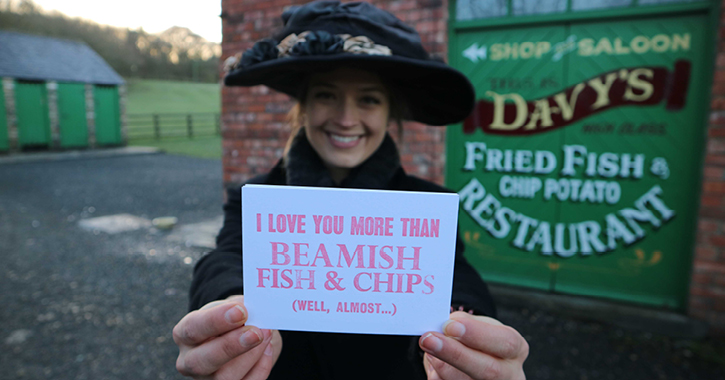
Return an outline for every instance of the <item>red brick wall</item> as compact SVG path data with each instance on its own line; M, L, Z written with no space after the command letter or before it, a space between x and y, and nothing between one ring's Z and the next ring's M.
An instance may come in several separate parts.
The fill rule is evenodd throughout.
M711 326L715 333L725 334L725 42L725 13L723 13L716 48L717 55L713 80L711 108L706 140L700 213L690 292L689 315L707 321Z
M280 157L289 132L285 117L292 103L287 96L278 94L261 86L253 88L222 88L222 99L223 170L225 183L241 183L252 176L268 171ZM255 41L269 36L282 26L280 16L285 6L308 2L306 0L222 0L223 37L222 48L223 53L222 60L252 46ZM408 122L399 145L403 165L407 172L439 183L443 182L445 134L444 128L436 128ZM419 31L425 46L429 52L445 57L447 44L446 36L447 0L397 0L393 1L371 1L377 6L393 13ZM397 139L397 130L393 129L390 133Z
M712 108L707 139L698 234L690 292L689 315L708 322L716 332L725 333L725 42L725 25L720 32L713 90ZM268 171L280 157L289 133L285 115L293 103L286 97L260 86L253 88L222 88L223 138L223 170L225 183L241 183L252 176ZM282 26L280 16L285 6L308 2L305 0L222 0L223 26L222 60L252 46L255 41L269 36ZM445 132L443 128L430 127L409 122L404 129L403 138L399 143L403 165L408 172L441 183L444 175ZM377 0L374 4L395 14L418 30L428 51L445 57L447 52L446 21L448 17L447 0ZM397 138L397 130L392 130L392 135Z

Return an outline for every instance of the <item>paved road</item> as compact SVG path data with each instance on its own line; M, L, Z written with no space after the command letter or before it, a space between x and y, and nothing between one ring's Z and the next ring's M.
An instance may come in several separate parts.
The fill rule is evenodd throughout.
M113 235L79 228L78 220L125 213L148 219L163 216L177 216L181 225L212 219L220 215L222 198L220 161L161 155L141 156L4 165L0 166L0 248L4 264L0 270L0 341L2 353L0 357L0 379L153 379L178 378L174 366L177 349L170 336L171 327L185 314L192 265L203 251L168 239L167 233L145 228Z
M161 155L149 155L0 165L0 254L4 261L0 269L0 379L178 379L173 363L178 352L170 336L171 328L185 313L192 267L204 250L190 246L174 232L163 232L148 228L114 234L80 228L78 221L108 215L127 214L146 219L175 215L180 221L174 231L184 231L184 226L218 219L221 214L222 191L220 161ZM725 343L712 341L697 342L626 330L598 323L578 320L530 308L500 308L500 319L520 330L531 344L531 355L525 366L528 379L725 379L724 358Z

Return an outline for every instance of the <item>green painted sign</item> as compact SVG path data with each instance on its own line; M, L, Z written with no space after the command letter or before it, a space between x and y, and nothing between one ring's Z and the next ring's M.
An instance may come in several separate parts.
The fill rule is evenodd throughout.
M705 32L708 17L695 15L619 21L562 22L556 25L463 30L451 39L451 62L473 81L478 96L475 111L464 123L447 129L447 186L459 192L461 203L460 227L467 245L467 255L484 277L491 281L576 294L606 297L680 309L686 305L697 212L707 95L702 82L707 64L704 60L709 40Z

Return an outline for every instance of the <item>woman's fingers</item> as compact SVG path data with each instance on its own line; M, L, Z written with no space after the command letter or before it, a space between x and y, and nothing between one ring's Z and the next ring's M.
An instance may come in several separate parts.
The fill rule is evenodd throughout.
M525 340L515 329L504 325L496 319L482 316L475 316L462 312L456 312L451 314L443 329L445 335L457 339L466 346L478 351L503 359L515 359L519 358L523 355L524 360L528 354L528 345Z
M235 357L214 373L214 379L219 380L231 380L248 379L256 373L260 373L260 370L254 370L258 363L264 359L264 353L267 348L272 338L272 334L270 330L260 330L263 334L264 338L257 346L251 349L241 356ZM269 375L269 371L261 378L266 379ZM260 378L259 376L253 378Z
M242 380L264 380L268 378L274 364L274 346L270 341L266 346L261 356L251 369Z
M422 349L433 356L429 363L443 379L457 379L462 377L457 372L458 370L475 379L524 379L523 363L528 355L528 345L518 332L491 318L474 316L461 312L451 314L451 319L444 326L445 335L440 333L434 332L424 334L419 342ZM436 358L446 363L436 362Z
M265 340L268 341L271 339L271 333L267 329L266 337L264 332L256 327L250 326L246 326L210 340L196 347L187 350L181 355L177 361L177 369L183 374L187 374L195 376L212 374L236 358L243 355L248 358L249 369L259 357L260 349L256 354L252 351Z
M272 337L268 344L265 348L262 355L259 360L250 371L243 380L255 380L259 379L262 380L267 379L282 350L282 339L278 330L272 330Z
M269 342L267 345L258 361L246 375L242 380L264 380L268 378L270 374L275 362L274 357L274 351L275 349L273 343Z
M424 360L424 367L426 372L427 380L442 380L440 376L438 374L436 370L432 361L433 361L434 357L431 355L425 352L423 362Z
M502 362L490 356L474 350L467 347L460 342L454 339L436 332L434 333L427 333L422 336L420 342L421 348L428 353L455 367L472 378L489 380L500 379L509 379L505 373L505 369ZM435 361L431 359L431 363L441 377L446 380L446 377L441 373L440 368L436 368Z
M216 302L219 303L209 307L194 311L186 315L174 328L172 333L174 341L180 346L194 346L202 343L209 339L223 334L243 326L247 319L247 312L242 302Z
M470 376L445 362L427 353L426 352L424 359L429 361L431 370L428 374L428 380L471 380Z

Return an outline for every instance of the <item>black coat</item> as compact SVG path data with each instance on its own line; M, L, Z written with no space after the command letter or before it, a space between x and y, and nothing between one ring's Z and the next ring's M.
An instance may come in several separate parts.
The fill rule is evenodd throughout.
M376 379L380 378L403 379L426 378L422 366L422 353L417 344L417 337L398 336L281 331L283 342L282 353L273 370L270 379L352 379L357 378ZM223 227L217 239L217 248L199 261L195 268L190 294L190 310L195 310L209 302L237 294L243 294L242 267L241 195L240 187L228 190L228 200L224 207L225 218ZM406 174L400 165L397 150L391 138L387 136L380 148L364 163L353 170L339 187L434 192L451 192L441 186ZM296 139L288 156L289 164L285 165L281 162L267 174L252 179L247 183L275 185L335 186L319 158L301 133ZM495 307L485 284L463 256L463 244L459 238L457 242L452 299L452 308L462 307L477 314L495 317Z

